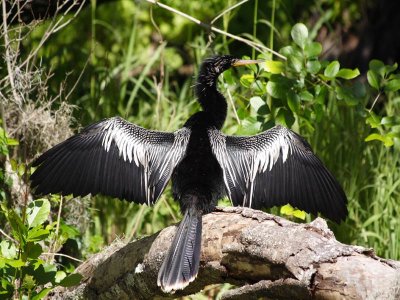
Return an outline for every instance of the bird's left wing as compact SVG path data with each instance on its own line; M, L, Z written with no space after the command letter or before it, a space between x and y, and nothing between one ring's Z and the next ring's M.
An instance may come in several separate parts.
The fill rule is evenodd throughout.
M346 207L347 199L341 187L334 177L326 168L318 157L314 155L310 146L302 137L290 130L281 126L277 126L273 128L255 136L243 137L228 136L224 135L218 130L212 128L208 132L213 152L223 171L227 193L233 204L255 208L270 207L277 205L284 205L288 203L298 208L314 214L320 212L327 217L337 222L345 218L347 211Z
M99 193L139 203L153 204L158 198L164 189L170 178L174 167L178 164L185 154L190 135L190 131L187 127L171 133L148 130L128 122L121 118L115 117L98 122L87 127L78 134L57 145L46 152L32 164L38 167L31 176L31 184L37 194L61 193L65 195L72 194L76 196L83 196L90 193L94 195Z

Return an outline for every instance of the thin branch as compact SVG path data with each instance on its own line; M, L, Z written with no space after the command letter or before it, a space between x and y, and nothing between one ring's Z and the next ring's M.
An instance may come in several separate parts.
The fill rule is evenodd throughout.
M233 109L235 117L239 125L241 125L241 121L239 117L235 106L233 101L232 96L230 92L229 87L226 89L229 101Z
M380 96L381 96L381 92L379 92L375 98L371 107L368 111L371 112Z
M2 234L10 240L14 242L15 244L19 244L19 242L10 236L1 229L0 228L0 233Z
M229 7L223 11L213 19L210 23L210 24L214 24L216 21L217 20L223 16L227 13L240 6L245 3L249 1L250 0L242 0L242 1L230 7Z
M42 254L41 252L41 255L52 256L60 256L65 257L78 262L82 263L84 261L68 255L60 253L43 252Z

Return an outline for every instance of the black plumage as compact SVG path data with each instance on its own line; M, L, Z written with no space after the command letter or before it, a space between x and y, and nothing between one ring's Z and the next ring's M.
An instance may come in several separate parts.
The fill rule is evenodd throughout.
M314 214L320 213L337 222L343 220L347 214L345 194L337 181L313 153L310 146L301 136L282 126L277 126L258 135L247 137L226 136L220 131L226 118L227 110L226 100L217 89L217 77L228 68L258 62L237 59L231 56L217 56L203 61L196 84L196 95L203 110L192 115L181 129L172 133L148 130L116 117L104 120L86 127L83 131L47 151L32 164L38 167L31 177L32 185L36 194L58 193L79 196L99 193L138 203L152 205L159 197L171 178L174 199L179 201L183 217L172 243L159 272L158 285L166 292L182 289L196 278L199 266L202 227L201 222L202 215L213 211L218 200L227 194L233 204L259 208L289 204Z

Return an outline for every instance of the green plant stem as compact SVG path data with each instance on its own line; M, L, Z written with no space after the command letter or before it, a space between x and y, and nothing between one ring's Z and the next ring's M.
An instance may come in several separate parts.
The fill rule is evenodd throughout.
M274 37L275 19L276 1L277 0L273 0L272 2L271 19L271 24L269 40L269 45L270 49L273 49L274 45ZM271 53L271 59L273 59L273 53Z
M257 19L258 7L258 0L255 0L254 3L253 21L253 38L256 39L257 33L257 25L258 17ZM255 50L256 49L252 48L252 58L255 59Z

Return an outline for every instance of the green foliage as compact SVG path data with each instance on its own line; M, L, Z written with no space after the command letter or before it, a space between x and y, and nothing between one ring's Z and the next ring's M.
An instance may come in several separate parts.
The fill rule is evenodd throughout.
M46 199L39 199L30 202L26 209L26 214L22 216L13 209L7 208L3 202L1 205L0 212L4 215L11 228L11 235L9 240L3 240L0 244L0 275L1 279L0 298L5 299L10 298L17 292L20 296L24 295L32 299L41 299L56 286L64 286L66 287L78 284L82 278L80 274L71 274L67 275L67 272L58 269L56 265L48 260L43 259L45 245L53 242L53 238L56 233L56 223L47 223L50 212L50 202Z
M299 219L304 220L306 219L306 212L293 208L290 204L286 204L280 208L280 212L282 215L291 216L295 217Z
M355 78L360 74L358 70L340 69L339 61L328 62L319 60L318 57L322 50L322 45L309 39L308 28L303 24L296 24L291 32L294 44L282 48L279 52L286 57L286 61L274 61L268 60L254 73L242 75L240 82L245 87L251 89L254 94L262 96L258 101L256 106L250 103L257 113L260 108L264 109L257 116L257 121L261 122L262 129L267 129L278 123L290 127L296 124L297 128L307 127L312 132L313 124L322 118L326 104L326 97L334 97L344 105L351 106L356 106L360 104L365 96L365 90L361 87L344 82ZM260 54L259 58L266 57Z
M54 261L45 258L48 250L57 243L62 244L70 237L76 237L70 232L74 232L74 228L66 224L60 224L61 220L54 222L49 222L51 207L50 201L46 199L31 200L26 206L13 208L7 206L8 198L6 192L13 184L5 174L5 169L1 168L0 173L1 186L0 195L0 216L1 228L8 228L8 236L3 230L1 234L7 238L0 241L0 299L10 299L19 294L19 298L36 299L43 299L55 286L71 286L79 283L81 278L80 274L72 274L67 270L61 270ZM0 127L0 155L9 155L9 147L19 145L18 141L8 137L3 127ZM13 159L10 164L18 177L23 178L27 169L24 164L19 164Z
M9 138L6 133L4 129L1 125L2 125L2 121L0 118L0 158L5 157L9 155L9 147L16 146L18 145L18 141L14 139ZM11 180L6 174L5 170L2 168L0 168L0 201L2 201L6 199L6 192L5 188L11 184Z
M254 129L251 133L270 128L277 124L292 127L303 135L307 136L316 152L336 175L344 186L349 199L349 219L339 226L332 225L338 238L348 243L373 245L378 254L396 258L400 257L399 238L399 219L395 216L400 212L397 203L400 196L400 178L398 152L400 148L399 130L400 126L399 75L396 64L388 66L377 60L371 61L367 76L369 85L378 92L372 107L368 107L370 96L368 86L354 80L361 74L357 69L341 68L339 61L326 61L318 59L323 47L311 39L304 24L296 24L291 31L293 42L278 51L285 56L286 60L269 60L241 76L240 82L250 95L241 108L242 127L253 125ZM296 210L286 204L278 211L284 215L295 216ZM380 110L373 110L378 97L384 97L388 100ZM378 140L381 144L370 144ZM257 58L269 57L264 54Z
M398 67L396 62L393 66L388 65L384 65L384 63L378 60L372 60L369 65L369 69L367 73L367 79L370 86L378 92L372 105L372 107L368 112L369 116L365 119L367 123L374 131L365 138L365 141L380 141L387 147L393 146L395 142L399 143L400 133L400 118L398 114L394 115L386 115L380 116L375 113L372 110L379 98L383 95L393 97L400 88L400 73L394 73ZM394 98L394 102L398 102L398 98Z

